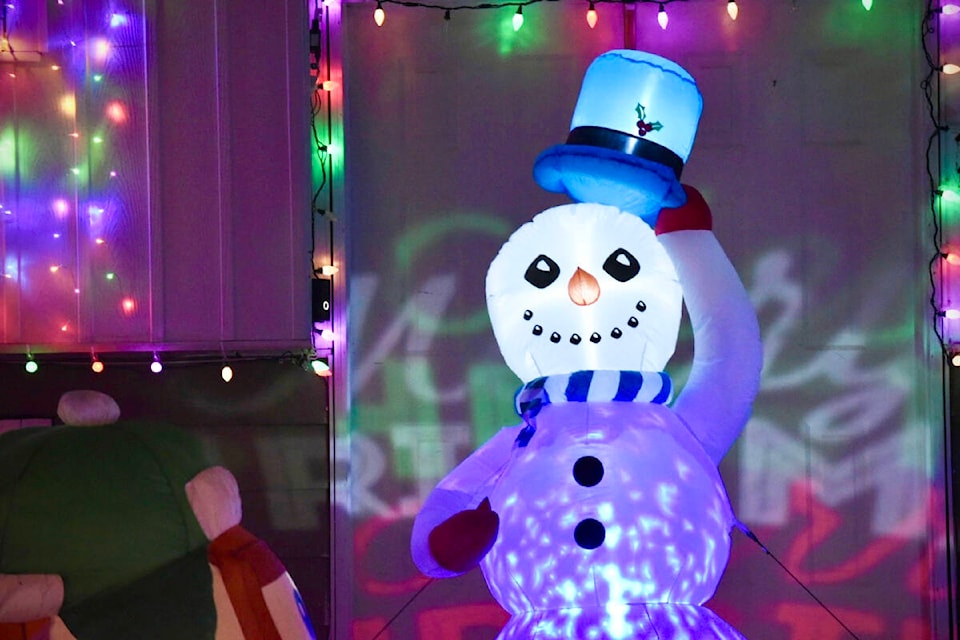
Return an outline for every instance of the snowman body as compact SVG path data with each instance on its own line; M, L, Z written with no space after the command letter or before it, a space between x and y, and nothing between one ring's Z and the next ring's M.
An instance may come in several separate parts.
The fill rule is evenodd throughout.
M473 509L485 499L500 518L496 539L480 564L492 595L512 616L497 640L706 638L742 640L737 631L702 604L713 595L728 559L733 515L717 464L745 424L759 381L761 354L756 318L740 280L708 227L659 236L639 217L608 206L581 203L547 209L514 233L491 264L487 279L487 301L494 332L508 365L524 382L515 400L523 424L502 429L448 474L428 497L414 523L411 548L417 567L434 578L459 575L439 562L432 551L431 533L454 515ZM695 354L689 380L673 403L670 379L662 370L675 348L682 300L686 301L694 332Z
M480 565L493 595L515 618L511 626L526 629L521 635L505 630L502 638L522 637L555 638L658 638L641 603L702 604L713 594L728 556L731 511L719 474L694 437L669 408L659 404L623 402L574 402L546 405L537 416L537 430L525 447L518 446L489 499L501 518L498 541ZM557 633L571 624L577 634Z

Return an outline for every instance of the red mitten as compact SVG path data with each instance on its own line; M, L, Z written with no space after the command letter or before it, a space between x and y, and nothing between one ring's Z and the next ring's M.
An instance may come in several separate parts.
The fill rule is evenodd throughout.
M708 205L701 194L694 188L688 185L682 185L687 197L687 203L677 208L664 208L660 212L655 225L655 231L657 235L685 230L712 230L712 216Z
M477 565L492 547L497 538L499 526L499 515L492 510L488 497L484 499L477 508L460 511L437 526L430 533L428 539L429 548L431 553L441 567L457 573L464 573Z

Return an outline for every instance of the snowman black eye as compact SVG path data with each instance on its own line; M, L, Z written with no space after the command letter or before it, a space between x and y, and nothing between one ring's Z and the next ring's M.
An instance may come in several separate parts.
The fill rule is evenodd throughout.
M623 248L619 248L609 255L603 265L603 270L612 277L620 282L625 282L629 280L639 273L640 269L640 264L633 255Z
M524 276L525 280L534 286L541 289L545 288L555 281L559 277L560 269L557 263L549 257L541 253L538 257L533 260L527 269Z

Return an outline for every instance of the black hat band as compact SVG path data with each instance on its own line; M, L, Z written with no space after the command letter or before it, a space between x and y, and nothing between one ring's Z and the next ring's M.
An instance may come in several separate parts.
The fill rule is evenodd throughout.
M570 145L578 145L598 147L609 149L661 164L671 169L679 181L684 164L683 160L671 150L661 145L648 140L618 131L603 127L591 126L580 126L571 130L566 143Z

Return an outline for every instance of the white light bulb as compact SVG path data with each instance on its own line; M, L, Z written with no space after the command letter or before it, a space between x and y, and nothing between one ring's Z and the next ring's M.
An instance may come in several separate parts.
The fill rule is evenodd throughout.
M736 0L729 0L727 7L727 12L729 16L732 20L736 20L738 16L739 10Z
M660 4L658 12L657 19L661 29L665 30L667 27L669 19L667 13L663 4Z
M522 26L524 22L524 17L522 11L522 6L518 6L517 10L512 19L512 23L514 31L517 32Z

